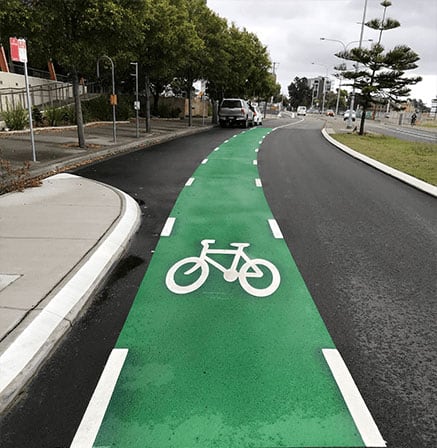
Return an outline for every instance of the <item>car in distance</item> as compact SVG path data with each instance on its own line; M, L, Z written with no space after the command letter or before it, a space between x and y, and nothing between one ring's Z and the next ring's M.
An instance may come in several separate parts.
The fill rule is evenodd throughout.
M254 120L254 113L249 105L245 100L237 98L224 98L221 103L219 110L219 123L221 127L224 127L232 125L238 124L246 128L249 126L253 126Z
M355 121L356 117L356 112L354 111L353 110L351 114L350 111L351 110L346 110L343 115L344 122L345 121L349 119L349 116L351 116L352 121Z
M262 114L258 106L256 105L254 106L252 106L254 115L253 122L254 125L257 126L261 126L262 124Z
M306 116L306 114L307 110L305 106L299 106L297 109L297 116L304 115L302 116Z
M328 109L327 111L326 109L326 113L325 111L326 116L330 116L334 117L335 114L333 110L332 109Z

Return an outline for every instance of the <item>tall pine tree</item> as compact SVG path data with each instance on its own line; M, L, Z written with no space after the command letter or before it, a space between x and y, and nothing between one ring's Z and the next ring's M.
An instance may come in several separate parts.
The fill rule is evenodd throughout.
M391 102L398 103L410 93L409 85L413 85L421 81L422 77L405 77L405 71L417 68L416 62L421 58L406 45L399 45L387 52L381 43L383 32L401 26L397 20L386 17L387 9L391 4L389 0L385 0L380 3L384 9L382 19L375 19L368 21L365 25L370 28L379 31L379 39L370 49L356 48L336 54L337 57L355 62L356 70L343 72L344 79L352 80L351 84L360 92L360 103L362 107L362 113L359 134L363 136L366 112L373 103L384 103Z

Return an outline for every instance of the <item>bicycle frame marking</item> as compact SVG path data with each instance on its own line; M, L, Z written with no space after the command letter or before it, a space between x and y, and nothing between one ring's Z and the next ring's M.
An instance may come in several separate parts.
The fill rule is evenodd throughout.
M252 259L244 252L244 248L249 247L251 243L230 243L236 249L211 249L209 244L214 244L216 240L208 240L206 239L201 241L202 249L199 257L188 257L178 261L168 271L166 277L166 285L169 290L177 294L186 294L194 291L201 287L206 280L209 274L209 265L213 266L223 273L224 280L228 282L233 282L238 279L243 289L250 294L257 297L264 297L273 294L279 286L280 282L280 275L275 265L268 261L263 259ZM184 275L191 275L200 269L199 278L189 285L183 286L178 284L175 280L175 275L179 268L183 267L186 264L194 264L190 268L183 272ZM251 285L247 280L249 278L263 278L264 272L259 268L259 264L263 266L270 272L272 279L270 285L264 288L258 288ZM230 268L226 268L208 255L220 255L234 255ZM241 259L245 261L238 271L238 266Z

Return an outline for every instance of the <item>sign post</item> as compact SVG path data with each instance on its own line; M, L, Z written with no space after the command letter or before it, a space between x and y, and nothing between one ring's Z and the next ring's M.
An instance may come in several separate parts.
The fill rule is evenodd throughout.
M24 63L25 81L26 90L27 102L29 117L29 125L31 138L31 142L33 161L36 162L36 154L34 136L33 128L32 109L29 86L27 64L27 56L26 39L18 39L15 37L10 37L10 49L11 57L12 61L16 62L20 62Z

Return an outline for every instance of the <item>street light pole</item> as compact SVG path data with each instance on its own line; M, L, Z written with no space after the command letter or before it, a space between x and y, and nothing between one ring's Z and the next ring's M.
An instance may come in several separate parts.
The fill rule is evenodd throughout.
M365 0L365 4L364 9L361 31L360 40L348 42L347 44L340 40L321 37L320 40L330 41L340 43L343 47L344 52L346 52L348 46L354 43L358 43L360 49L362 46L363 34L364 28L364 24L367 6L367 0ZM347 127L348 129L352 128L352 111L354 110L355 94L355 80L352 87L352 91L349 116L348 118ZM358 64L355 64L355 72L358 73ZM369 39L366 41L372 42L374 39ZM341 86L341 80L340 83Z
M139 138L139 111L140 107L139 96L138 75L138 62L131 62L130 64L135 66L135 72L134 77L135 75L136 95L136 100L134 105L135 107L134 108L136 112L136 138Z
M115 92L115 75L114 64L112 60L109 56L105 55L101 55L97 61L97 78L100 78L99 71L99 65L100 59L105 58L106 58L110 61L111 65L112 83L112 90L111 101L113 112L113 141L115 144L116 140L116 110L117 98Z

